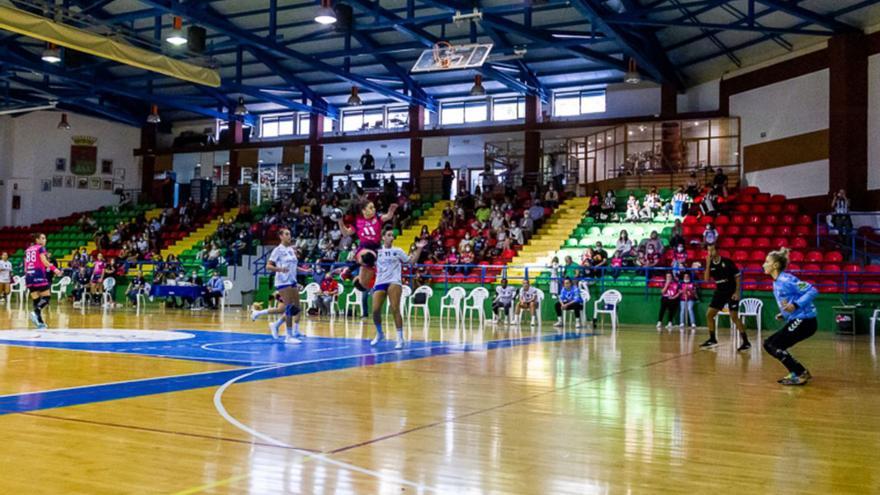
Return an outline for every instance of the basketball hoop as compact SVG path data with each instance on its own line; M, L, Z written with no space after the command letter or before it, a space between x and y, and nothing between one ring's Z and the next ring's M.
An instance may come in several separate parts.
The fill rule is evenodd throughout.
M436 65L441 68L446 69L450 67L452 60L452 54L454 53L454 49L450 43L445 41L439 41L433 45L433 58Z

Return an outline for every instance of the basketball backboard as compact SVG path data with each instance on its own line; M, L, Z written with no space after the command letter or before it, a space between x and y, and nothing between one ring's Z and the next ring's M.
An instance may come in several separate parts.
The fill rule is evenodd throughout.
M440 42L432 48L423 52L411 70L412 73L437 71L456 70L479 67L484 64L491 51L493 44L480 44L454 45L444 42Z

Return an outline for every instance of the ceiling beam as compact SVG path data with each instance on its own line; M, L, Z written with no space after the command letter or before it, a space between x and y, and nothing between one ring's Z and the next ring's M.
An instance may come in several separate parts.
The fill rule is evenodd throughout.
M837 20L834 16L824 15L794 4L788 1L772 0L756 0L766 6L798 18L804 21L827 28L837 33L856 33L861 32L861 30L849 24Z

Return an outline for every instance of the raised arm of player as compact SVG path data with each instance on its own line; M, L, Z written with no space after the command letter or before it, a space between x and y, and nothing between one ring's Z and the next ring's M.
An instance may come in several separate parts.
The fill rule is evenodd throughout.
M387 212L383 215L382 214L381 219L383 223L392 220L395 213L398 207L398 203L392 203L389 207Z

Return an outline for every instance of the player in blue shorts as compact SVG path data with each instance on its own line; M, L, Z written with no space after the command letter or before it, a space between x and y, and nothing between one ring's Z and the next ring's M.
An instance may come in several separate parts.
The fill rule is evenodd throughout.
M394 349L402 349L405 343L403 332L403 321L400 309L400 302L402 291L402 265L419 259L422 250L428 242L421 240L416 244L416 250L410 257L400 248L392 246L395 238L393 229L386 229L382 235L382 247L378 250L376 264L377 272L372 292L372 314L376 329L376 336L371 342L372 347L377 345L385 339L382 327L382 307L387 296L397 330L397 342Z

